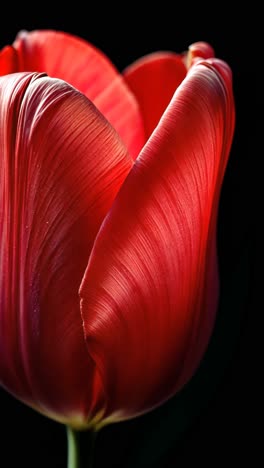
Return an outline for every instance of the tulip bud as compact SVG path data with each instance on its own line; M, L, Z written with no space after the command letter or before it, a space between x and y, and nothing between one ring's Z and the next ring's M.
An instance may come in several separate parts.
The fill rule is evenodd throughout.
M184 55L162 52L144 58L127 68L121 76L105 56L92 46L67 34L50 31L36 31L19 35L13 45L0 53L0 193L1 226L0 231L0 383L13 395L47 416L75 428L100 427L107 423L134 417L156 407L176 393L191 377L202 359L213 329L218 299L218 280L216 246L216 228L219 197L234 130L234 108L231 73L227 64L213 57L213 49L206 43L196 43Z

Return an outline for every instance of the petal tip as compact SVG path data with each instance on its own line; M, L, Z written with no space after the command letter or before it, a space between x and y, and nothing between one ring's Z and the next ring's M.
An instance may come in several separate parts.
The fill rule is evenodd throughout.
M208 59L215 56L214 50L211 46L211 45L206 42L202 41L201 41L193 43L189 46L188 51L186 55L186 66L188 70L189 68L196 62L198 58L201 59Z

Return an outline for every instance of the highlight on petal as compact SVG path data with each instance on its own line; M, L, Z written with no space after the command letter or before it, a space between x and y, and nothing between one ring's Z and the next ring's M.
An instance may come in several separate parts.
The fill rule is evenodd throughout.
M0 382L6 389L20 399L55 419L78 426L84 425L89 417L96 417L105 401L100 377L87 351L83 333L78 292L96 234L117 193L132 165L132 160L112 127L88 99L65 82L47 77L42 74L17 73L0 78L0 236L1 240L0 247Z
M71 84L90 99L115 128L126 145L132 157L136 158L144 143L143 125L137 102L135 98L122 77L110 61L104 54L89 43L72 35L58 31L46 30L38 30L30 32L22 31L15 40L14 47L18 56L18 67L16 71L27 71L46 72L49 76L62 79Z
M234 108L231 79L231 73L226 73L227 66L222 62L212 60L195 64L177 90L158 126L143 149L132 170L128 176L96 238L80 291L82 314L88 350L101 376L108 399L105 416L122 419L147 411L171 396L185 384L195 371L207 346L214 322L217 305L218 287L216 252L216 225L219 194L232 139L234 124Z
M148 138L157 125L162 115L169 103L175 91L185 77L187 72L184 62L181 56L171 52L157 52L148 55L140 59L125 69L123 74L127 83L139 102L144 123L146 138Z

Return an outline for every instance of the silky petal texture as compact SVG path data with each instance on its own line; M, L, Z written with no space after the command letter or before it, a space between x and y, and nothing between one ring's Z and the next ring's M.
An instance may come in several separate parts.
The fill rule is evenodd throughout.
M149 137L157 125L163 113L167 107L175 91L185 77L187 71L181 56L171 52L157 52L146 56L140 59L128 67L123 73L127 83L139 102L141 111L143 118L146 137Z
M145 141L142 119L139 110L137 101L127 86L123 78L104 54L87 42L72 35L57 31L45 30L39 30L30 32L22 31L14 43L14 48L17 52L18 60L18 68L14 71L29 71L46 72L49 76L60 78L71 84L89 98L110 122L119 134L134 159L137 157ZM0 65L0 75L5 73L5 67Z
M17 73L0 78L0 248L0 380L3 386L15 396L53 418L79 427L97 414L105 403L100 377L87 351L83 332L78 292L96 234L133 162L113 128L87 98L63 81L32 73Z
M82 314L88 349L100 373L108 400L105 417L124 419L151 409L178 391L189 379L197 367L207 346L214 322L217 305L218 287L216 252L216 230L217 210L221 185L233 135L234 123L234 106L230 71L225 63L212 59L193 66L175 94L161 121L144 148L127 178L97 236L80 290Z

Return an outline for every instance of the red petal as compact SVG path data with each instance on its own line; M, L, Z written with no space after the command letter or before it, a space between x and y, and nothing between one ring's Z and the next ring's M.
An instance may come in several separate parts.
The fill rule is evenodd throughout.
M21 32L13 45L18 52L19 62L19 71L31 71L46 72L49 76L60 78L71 84L88 97L100 110L115 128L127 146L132 156L136 158L144 143L144 137L141 117L136 100L125 83L122 77L103 53L85 41L66 33L43 30L45 31Z
M149 137L157 125L162 115L169 103L175 91L186 75L186 68L180 55L168 52L156 52L140 59L130 66L124 72L124 76L130 88L136 96L140 106L144 122L146 137Z
M81 288L81 306L88 348L102 377L108 398L107 414L113 414L117 419L134 415L147 410L162 402L180 388L193 374L206 348L213 326L217 302L217 268L215 252L217 208L220 190L232 138L234 125L234 108L230 72L223 62L211 60L194 65L176 92L159 125L142 151L97 236Z
M93 405L93 393L103 396L100 380L85 346L80 311L78 290L97 231L132 165L132 161L114 130L88 99L66 83L37 74L23 73L0 77L0 144L1 148L0 169L0 305L0 356L0 380L5 387L16 396L59 420L82 424L89 414L94 415L99 409Z
M7 46L1 51L0 52L0 76L12 73L18 71L17 54L15 50L12 46Z
M189 46L188 51L186 54L187 67L188 67L192 64L194 59L200 58L207 59L212 58L215 56L213 48L208 43L200 41L193 44Z

